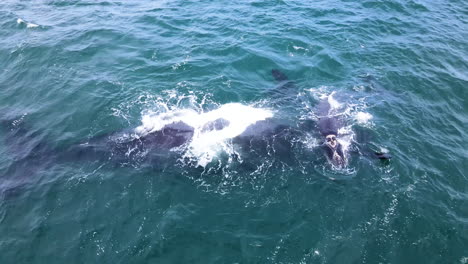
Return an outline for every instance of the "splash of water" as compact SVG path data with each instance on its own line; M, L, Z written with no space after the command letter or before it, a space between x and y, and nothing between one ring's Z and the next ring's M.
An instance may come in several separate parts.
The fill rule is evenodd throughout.
M365 124L369 123L369 121L374 117L369 113L360 111L356 113L355 118L357 122L357 123L361 124Z
M147 114L142 117L142 124L134 130L138 136L143 136L149 133L161 130L168 125L179 122L183 122L194 129L194 134L192 140L188 144L183 157L196 161L197 166L205 166L213 160L220 152L224 152L228 154L234 154L235 151L228 141L231 139L242 134L249 126L254 124L259 121L273 117L273 111L266 109L258 108L238 103L231 103L220 106L218 109L206 112L200 112L190 109L178 109L162 113ZM215 124L221 120L221 124L218 128Z
M335 111L341 108L342 106L342 104L337 101L333 96L335 93L335 91L334 91L329 95L327 97L328 102L330 105L331 109L329 110L334 111Z

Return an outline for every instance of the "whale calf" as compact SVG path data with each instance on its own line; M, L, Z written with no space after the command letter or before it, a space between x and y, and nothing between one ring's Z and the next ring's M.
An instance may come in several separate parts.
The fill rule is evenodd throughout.
M317 117L317 121L315 123L315 127L321 139L321 143L320 144L327 159L335 168L342 168L348 166L348 158L346 154L342 143L340 143L340 136L338 132L340 129L345 127L346 120L343 120L343 116L336 112L332 105L334 102L333 93L322 98L321 99L316 107L314 112ZM295 88L294 84L284 73L274 68L271 72L274 79L278 82L281 89L288 88ZM361 154L382 160L387 160L391 158L391 155L387 153L371 151L367 146L362 150Z

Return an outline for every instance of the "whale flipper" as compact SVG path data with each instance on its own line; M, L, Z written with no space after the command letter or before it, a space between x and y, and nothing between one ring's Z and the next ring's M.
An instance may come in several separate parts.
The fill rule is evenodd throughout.
M294 88L295 88L294 82L290 81L286 74L277 69L273 69L271 72L273 77L278 83L278 85L277 90L281 90L284 92L283 90L288 90Z
M284 73L277 69L274 69L271 71L272 75L277 82L289 81L287 80L289 80L287 76Z

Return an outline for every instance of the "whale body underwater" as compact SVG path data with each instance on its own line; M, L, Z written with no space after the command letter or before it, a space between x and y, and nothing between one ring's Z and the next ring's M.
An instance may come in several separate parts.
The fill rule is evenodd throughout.
M314 121L315 125L302 130L274 119L272 111L247 106L237 103L223 105L216 109L201 114L188 111L181 113L172 113L172 115L158 115L157 125L143 125L134 129L99 136L78 144L74 144L59 151L49 148L45 142L38 142L31 152L28 157L24 157L23 160L30 160L40 156L48 157L48 160L71 161L102 159L111 159L116 161L120 164L130 163L134 161L145 161L150 163L171 156L181 155L185 151L173 151L183 149L198 160L198 165L206 166L227 139L235 144L242 145L246 148L253 148L274 143L277 150L285 152L283 156L289 156L290 142L297 135L309 133L308 129L315 129L321 138L321 146L323 152L330 164L337 168L347 167L348 158L339 140L338 131L343 121L331 112L331 107L327 97L319 102L315 110L319 120ZM279 84L277 90L294 89L294 83L289 80L285 74L278 70L272 70L272 76ZM392 158L386 153L373 153L373 157L386 160ZM15 125L12 134L21 135L31 135ZM17 144L15 148L20 149L22 144Z

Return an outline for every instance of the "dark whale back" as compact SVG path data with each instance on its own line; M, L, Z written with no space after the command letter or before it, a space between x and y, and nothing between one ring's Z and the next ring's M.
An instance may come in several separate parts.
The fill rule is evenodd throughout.
M67 151L61 154L61 160L81 160L110 159L114 160L118 163L128 163L136 159L140 160L144 159L147 155L163 156L169 153L171 149L178 147L191 140L194 132L193 128L182 122L178 122L166 125L163 129L149 133L143 136L137 136L133 130L102 135L91 139L86 142L70 146Z
M153 132L139 139L148 148L169 149L181 146L192 139L194 133L194 129L186 124L182 122L178 122L165 126L162 130Z
M339 126L337 118L330 113L331 107L332 106L328 103L328 98L320 101L318 107L317 105L318 125L319 131L321 135L326 136L332 134L337 135L338 130Z

